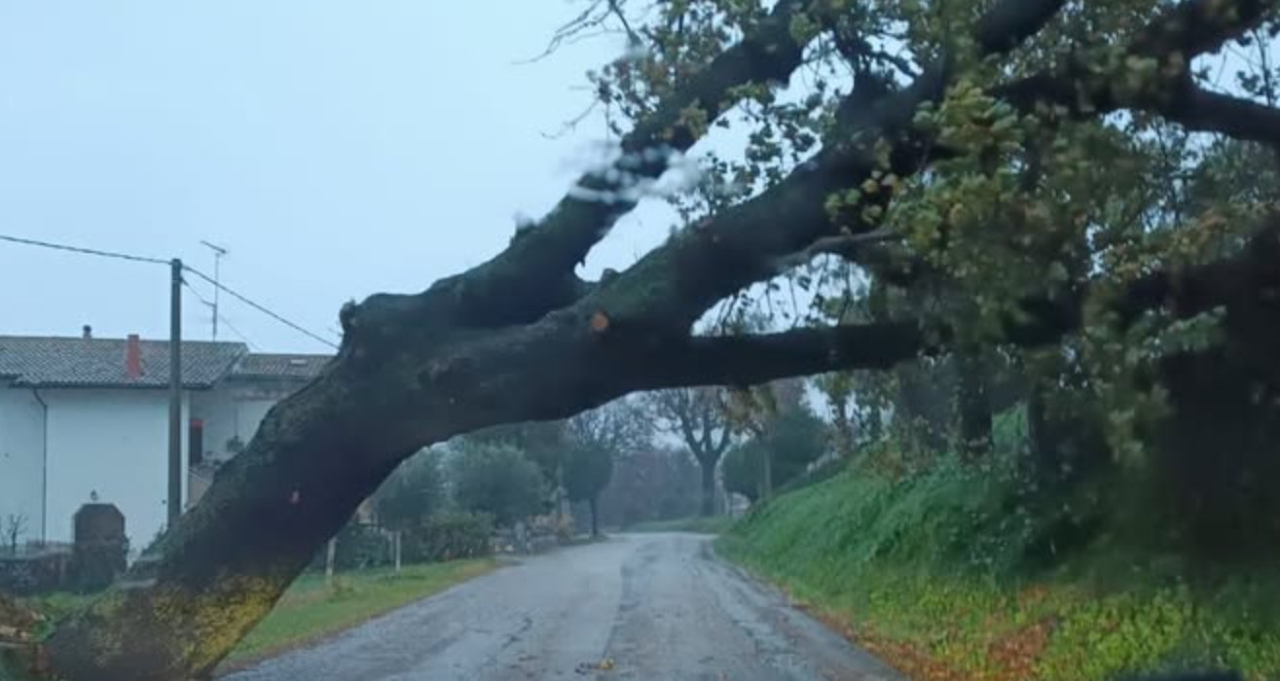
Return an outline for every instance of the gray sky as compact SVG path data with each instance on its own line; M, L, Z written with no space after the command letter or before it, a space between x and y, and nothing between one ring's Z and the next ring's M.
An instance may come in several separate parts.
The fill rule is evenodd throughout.
M230 249L222 268L223 282L321 334L334 327L340 304L379 291L412 292L496 253L512 233L516 212L540 217L569 186L586 148L605 138L602 122L592 118L561 140L544 138L591 103L583 73L621 54L621 41L606 39L570 46L532 66L512 63L539 53L555 28L581 9L580 3L514 0L480 3L390 0L373 3L300 0L175 3L158 0L82 3L49 1L0 3L0 233L162 257L178 257L212 274L212 254L198 243L204 238ZM98 336L167 335L168 271L163 267L113 261L0 243L0 334L76 335L87 322ZM667 233L668 212L652 205L618 228L587 268L624 265ZM261 350L322 352L326 348L224 296L224 316ZM188 294L184 319L188 338L209 338L209 312ZM236 339L224 326L219 338ZM213 290L193 281L208 298Z

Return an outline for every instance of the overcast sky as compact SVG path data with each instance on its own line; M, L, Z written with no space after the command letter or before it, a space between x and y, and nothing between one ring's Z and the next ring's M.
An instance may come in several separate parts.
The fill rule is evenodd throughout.
M341 303L380 291L410 292L489 257L507 242L517 213L540 216L565 192L592 143L605 139L603 123L593 118L562 139L544 138L591 103L583 73L621 54L621 43L607 38L568 47L532 66L513 63L541 52L555 28L583 7L563 0L482 2L285 0L182 3L154 0L89 3L48 1L0 3L0 233L165 258L176 257L212 273L213 256L199 241L209 240L230 250L222 265L223 282L309 328L331 337ZM90 323L98 336L166 337L168 331L168 271L164 267L87 257L0 242L0 335L77 335ZM588 268L625 265L666 234L670 213L652 206L621 225ZM223 316L263 351L326 351L325 347L224 296ZM188 293L184 318L187 338L210 338L210 313ZM193 280L207 299L213 290ZM220 339L237 339L224 325Z

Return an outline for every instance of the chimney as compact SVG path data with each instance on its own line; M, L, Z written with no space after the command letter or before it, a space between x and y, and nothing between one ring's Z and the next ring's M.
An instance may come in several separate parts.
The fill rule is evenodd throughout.
M85 324L82 329L83 337L85 339L92 339L92 326Z
M141 357L141 348L139 335L135 334L131 334L127 337L126 348L126 373L129 378L134 379L143 377L143 371Z

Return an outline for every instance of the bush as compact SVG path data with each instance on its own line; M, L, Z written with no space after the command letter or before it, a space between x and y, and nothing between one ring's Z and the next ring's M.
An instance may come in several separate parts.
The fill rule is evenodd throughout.
M493 518L486 514L464 513L448 513L430 516L416 526L405 530L401 538L402 560L413 563L437 562L486 556L492 553Z
M538 513L543 503L543 475L538 465L512 447L483 445L470 447L454 459L452 469L455 500L460 507L468 511L491 514L498 525L509 526L522 519Z
M335 568L341 570L350 570L384 566L390 564L393 558L388 535L372 526L352 522L338 534L335 556Z
M374 527L356 522L351 522L340 531L336 538L334 565L336 570L353 570L390 565L393 560L390 538L386 533ZM327 542L318 552L308 568L312 570L324 570L326 566L328 546Z
M373 497L373 504L379 525L391 529L401 529L411 527L437 510L443 498L443 483L438 452L424 451L403 462L389 478L382 484Z

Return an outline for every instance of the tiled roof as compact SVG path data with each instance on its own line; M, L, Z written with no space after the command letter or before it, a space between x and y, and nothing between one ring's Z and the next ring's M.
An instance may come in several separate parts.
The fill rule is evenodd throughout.
M167 387L169 379L169 342L139 340L142 376L130 377L127 370L127 341L123 339L89 339L73 337L28 337L0 336L0 378L11 380L16 385L36 387L125 387L156 388ZM184 341L182 345L182 381L186 388L210 388L230 370L237 360L248 353L243 343Z
M318 376L323 367L332 359L332 355L298 354L247 354L238 362L232 373L235 378L281 380L308 380Z

